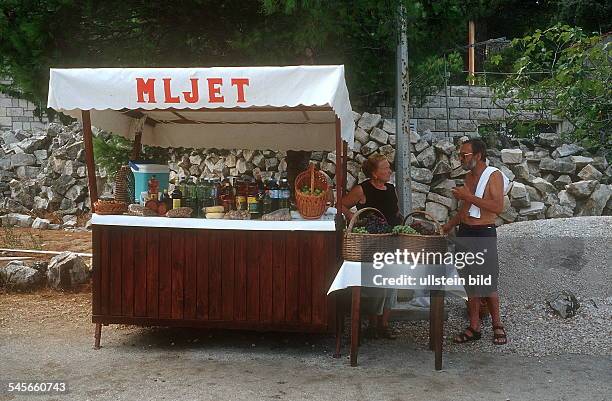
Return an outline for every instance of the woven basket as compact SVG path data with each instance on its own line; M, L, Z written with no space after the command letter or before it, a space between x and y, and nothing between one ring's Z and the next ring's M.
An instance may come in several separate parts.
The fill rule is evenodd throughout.
M94 210L96 214L103 215L111 215L122 214L127 212L128 207L127 203L119 201L113 200L99 200L94 203Z
M396 242L398 249L404 250L405 249L409 252L413 252L415 253L423 251L430 252L438 252L445 253L447 250L447 236L442 234L442 228L441 226L432 215L424 211L414 211L406 216L404 219L403 224L413 215L422 215L430 219L436 228L437 235L407 234L398 234L397 242Z
M359 215L367 211L373 211L384 217L380 211L374 208L363 208L353 215L345 232L342 245L342 256L345 260L363 262L372 262L374 253L379 252L393 252L397 249L396 238L392 233L384 234L370 234L352 233L353 227Z
M131 173L129 166L121 166L115 177L115 187L114 198L116 201L123 202L127 204L131 203L131 199L129 188L129 176Z
M305 219L319 219L325 212L327 208L327 202L329 187L327 180L321 172L315 169L314 164L311 163L308 169L297 176L294 183L295 191L296 206L301 216ZM306 194L301 192L302 186L309 186L311 194ZM322 190L318 196L312 193L316 189Z

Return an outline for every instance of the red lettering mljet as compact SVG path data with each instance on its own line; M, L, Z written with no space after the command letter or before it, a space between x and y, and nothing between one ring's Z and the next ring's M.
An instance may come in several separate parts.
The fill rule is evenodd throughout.
M157 103L155 91L155 78L136 78L137 100L138 103ZM222 94L222 90L224 83L222 78L207 78L208 100L211 103L224 103L224 97ZM249 85L249 78L232 78L230 84L237 92L237 103L246 103L244 87ZM199 87L199 78L191 78L191 91L184 91L182 94L184 101L188 103L196 103L200 100ZM180 103L180 95L173 95L171 85L172 78L163 78L164 98L164 102L169 104ZM148 97L145 102L145 95Z

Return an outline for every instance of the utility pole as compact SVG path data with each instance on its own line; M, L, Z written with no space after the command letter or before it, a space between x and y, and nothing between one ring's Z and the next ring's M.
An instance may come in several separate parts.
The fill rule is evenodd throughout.
M475 84L475 26L475 22L471 19L468 24L468 62L469 82L470 86Z
M411 166L410 153L410 115L408 61L407 34L407 24L406 11L402 3L398 4L397 22L396 75L396 155L395 159L396 171L396 182L401 215L405 216L412 211L411 182L411 177L410 170Z

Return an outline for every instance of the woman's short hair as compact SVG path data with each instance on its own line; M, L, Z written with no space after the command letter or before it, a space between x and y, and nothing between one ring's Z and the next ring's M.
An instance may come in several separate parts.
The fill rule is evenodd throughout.
M368 178L372 178L372 173L378 168L379 164L383 161L389 161L384 155L380 154L374 154L364 161L362 167L362 171Z

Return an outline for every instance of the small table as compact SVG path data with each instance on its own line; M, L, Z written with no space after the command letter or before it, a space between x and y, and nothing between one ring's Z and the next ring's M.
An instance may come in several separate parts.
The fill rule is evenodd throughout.
M333 282L329 289L328 294L341 289L351 288L351 333L350 362L351 366L357 366L357 361L359 344L361 289L363 287L410 289L415 289L415 286L406 286L397 285L393 286L375 285L367 280L362 280L362 268L365 264L360 262L344 261ZM463 287L459 285L446 285L434 290L430 290L430 309L429 346L435 353L435 370L442 370L442 353L444 309L444 297L446 293L467 299L467 295ZM416 277L426 271L427 266L417 265L413 270L406 266L406 272ZM459 277L456 268L452 265L445 265L446 277ZM339 337L342 331L336 329L336 355L339 356Z

